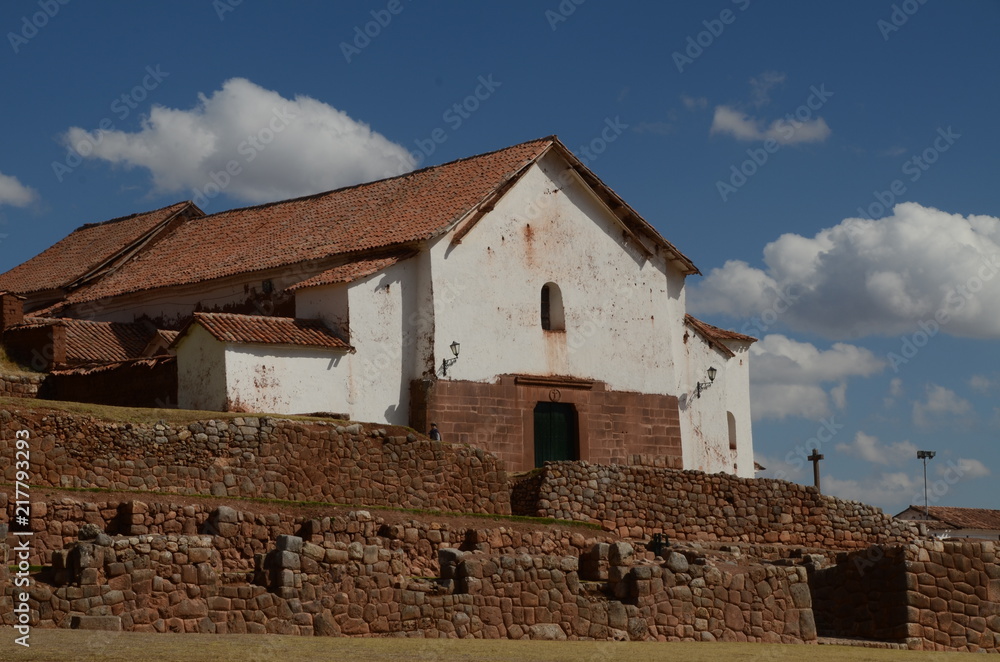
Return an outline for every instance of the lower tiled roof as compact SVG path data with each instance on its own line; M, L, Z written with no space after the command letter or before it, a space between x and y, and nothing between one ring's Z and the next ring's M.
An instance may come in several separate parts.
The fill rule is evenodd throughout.
M26 317L23 324L12 327L8 332L14 332L52 326L65 328L66 346L65 363L70 366L89 365L129 360L140 357L155 330L144 324L132 323L105 322L67 318Z
M727 340L731 340L751 343L756 342L756 338L733 331L726 330L707 323L696 318L689 314L685 314L685 323L693 329L707 341L711 345L725 355L731 357L736 355L722 341Z
M304 288L339 283L351 282L378 272L400 261L416 255L416 251L403 253L382 257L357 260L337 267L332 268L317 275L288 287L285 291L293 291Z
M335 349L349 350L352 348L319 319L302 319L244 315L224 313L195 313L193 318L174 341L174 347L182 339L193 324L199 324L215 338L223 342L249 344L276 344L321 347Z
M1000 530L1000 510L937 506L931 506L927 508L930 518L957 529ZM911 505L908 510L919 511L923 516L924 507Z

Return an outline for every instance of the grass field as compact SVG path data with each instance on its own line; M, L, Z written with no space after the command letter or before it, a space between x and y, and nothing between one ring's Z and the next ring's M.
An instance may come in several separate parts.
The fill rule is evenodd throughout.
M329 660L415 662L432 660L518 662L546 661L563 662L648 662L664 660L691 662L729 662L772 661L776 662L887 661L931 661L959 659L969 654L881 650L856 647L719 643L641 643L510 641L504 640L435 640L386 638L340 638L255 635L195 635L118 633L59 630L32 630L29 649L14 645L14 630L3 627L0 631L0 661L143 662L205 662L212 661L263 662Z

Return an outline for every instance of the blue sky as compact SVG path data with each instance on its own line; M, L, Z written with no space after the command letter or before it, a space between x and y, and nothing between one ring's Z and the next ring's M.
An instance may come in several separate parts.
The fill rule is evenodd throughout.
M1000 3L928 0L803 3L746 0L691 3L560 1L271 3L229 0L150 3L14 0L0 6L3 137L0 152L0 271L16 266L80 225L195 198L208 212L339 187L555 133L616 191L695 261L705 275L690 279L689 307L708 321L760 336L752 361L756 454L772 475L809 482L799 451L820 446L825 491L896 510L923 498L918 448L938 451L929 468L932 501L940 505L996 507L1000 471L997 345L1000 329L1000 187L996 186L1000 99ZM230 161L239 172L226 180Z

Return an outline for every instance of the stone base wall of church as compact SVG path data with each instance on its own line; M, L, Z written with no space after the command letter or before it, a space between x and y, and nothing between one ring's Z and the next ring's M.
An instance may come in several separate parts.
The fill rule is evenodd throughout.
M524 471L535 467L534 444L534 408L540 402L570 403L576 412L579 443L578 458L584 461L603 464L645 464L681 469L682 465L680 418L677 398L673 396L607 390L605 383L503 375L495 384L452 380L416 381L411 384L411 426L425 432L432 421L437 423L446 441L465 443L484 449L505 461L509 471Z
M873 506L823 495L813 487L779 480L741 478L728 474L713 474L638 466L602 466L579 462L550 462L541 470L542 478L537 488L537 516L600 522L605 529L633 538L647 538L658 532L675 539L784 544L847 550L864 548L874 544L908 543L917 537L916 527L911 523L895 519Z
M206 420L183 424L106 422L86 415L47 409L36 399L27 407L8 407L0 411L0 458L10 459L0 470L0 476L6 483L15 483L15 435L23 429L29 436L31 467L30 483L35 486L159 491L227 497L252 497L503 514L510 513L510 485L501 462L481 449L417 438L405 429L339 422L303 421L251 416Z

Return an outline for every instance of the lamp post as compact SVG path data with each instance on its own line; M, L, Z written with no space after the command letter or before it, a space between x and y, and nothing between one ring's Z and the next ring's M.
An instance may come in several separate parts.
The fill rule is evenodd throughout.
M917 458L923 460L924 493L925 499L925 517L929 518L928 496L927 489L927 460L935 458L936 452L934 451L917 450Z
M457 362L460 351L460 343L454 341L449 345L454 358L448 359L442 359L441 375L447 376L447 369L456 362Z

